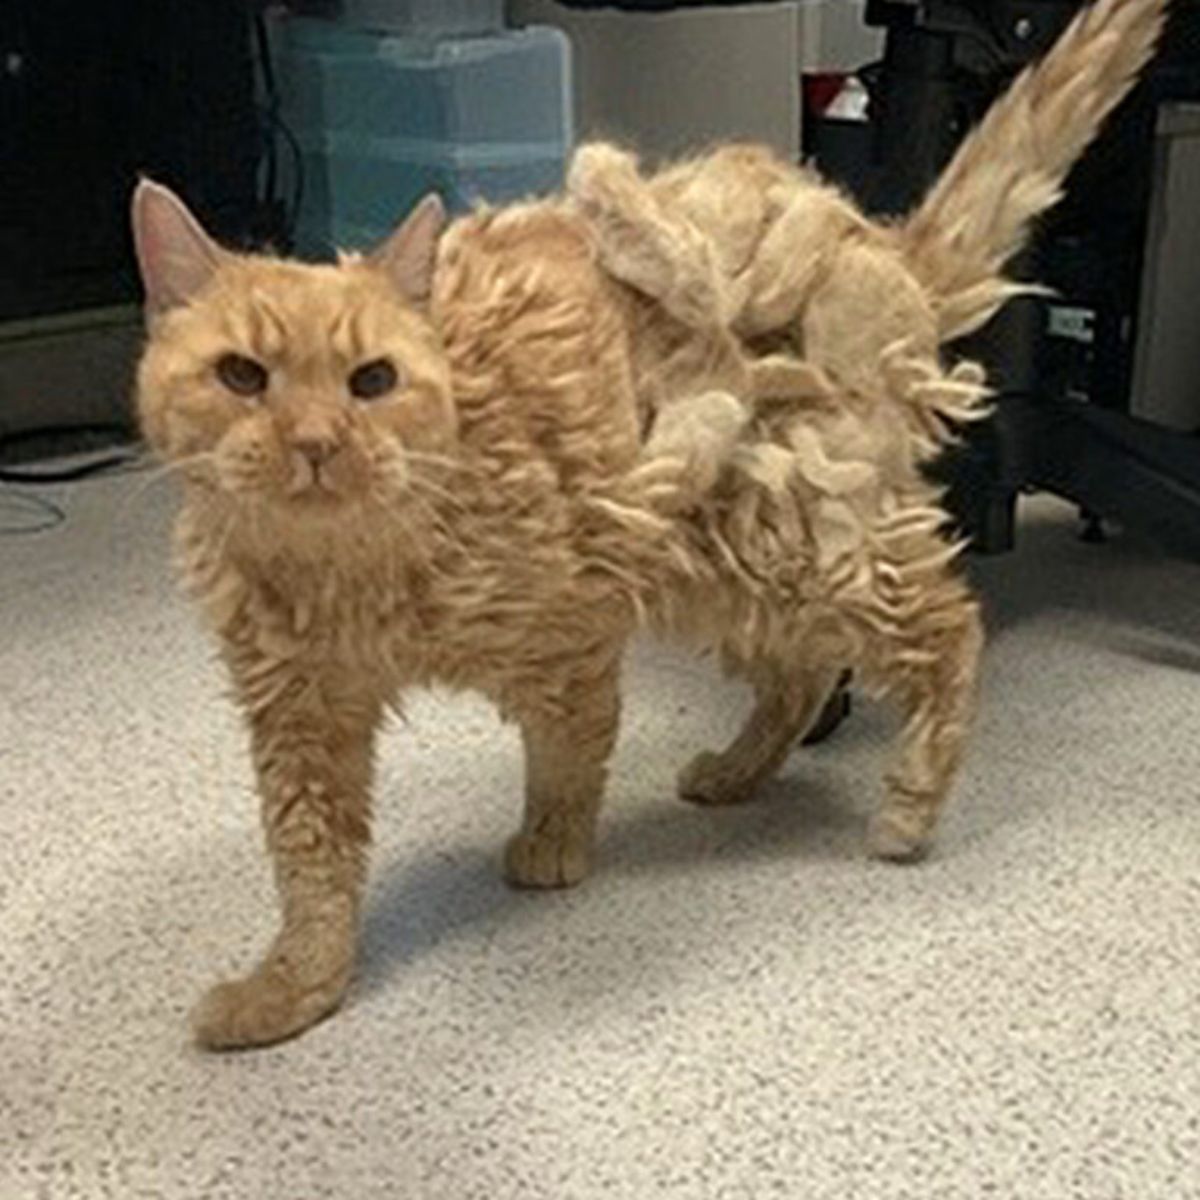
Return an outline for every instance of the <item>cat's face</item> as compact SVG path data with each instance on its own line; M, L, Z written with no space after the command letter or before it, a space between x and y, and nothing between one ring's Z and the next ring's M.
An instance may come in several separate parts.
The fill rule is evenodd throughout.
M456 425L445 363L436 335L421 313L443 215L438 204L424 204L375 255L328 267L232 254L213 244L174 196L153 184L142 184L134 201L134 226L147 297L149 338L138 377L138 408L145 436L161 455L241 504L264 504L307 520L351 513L357 504L390 501L403 493L420 464L453 448Z

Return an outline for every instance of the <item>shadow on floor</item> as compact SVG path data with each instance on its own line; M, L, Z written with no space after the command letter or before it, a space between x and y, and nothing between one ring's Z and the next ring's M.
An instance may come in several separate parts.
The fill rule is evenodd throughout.
M741 871L748 864L792 860L798 864L820 860L862 864L864 857L865 816L846 796L819 782L785 777L771 783L753 803L730 808L699 809L680 802L672 809L654 808L610 819L603 827L596 873L601 878ZM441 852L395 869L379 880L365 921L360 987L367 992L383 985L396 972L465 933L500 923L546 920L554 903L586 904L587 887L551 894L521 891L507 886L500 877L499 845L492 854L477 847Z
M1079 636L1151 663L1189 671L1200 669L1200 566L1168 556L1153 545L1133 535L1116 532L1103 544L1086 544L1079 539L1079 522L1072 508L1042 496L1027 500L1015 553L966 559L969 576L984 598L989 630L995 637L1047 613L1102 617L1111 627L1100 632L1092 628Z

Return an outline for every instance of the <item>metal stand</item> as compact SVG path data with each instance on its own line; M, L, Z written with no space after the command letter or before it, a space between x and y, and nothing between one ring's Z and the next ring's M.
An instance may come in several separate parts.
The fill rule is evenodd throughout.
M1015 302L963 351L985 363L997 388L997 415L987 427L973 431L960 451L948 457L937 473L948 486L951 509L979 551L1002 551L1013 547L1015 498L1023 488L1048 489L1080 504L1090 515L1084 536L1102 536L1100 518L1110 516L1144 531L1182 554L1200 557L1200 439L1131 417L1126 384L1112 397L1113 381L1128 380L1136 297L1145 214L1086 205L1088 164L1100 163L1110 177L1146 180L1151 170L1154 116L1163 98L1200 99L1200 9L1178 5L1158 65L1073 179L1080 195L1067 197L1065 213L1048 224L1028 261L1016 268L1069 294L1074 280L1055 278L1054 265L1068 258L1074 218L1085 258L1108 246L1122 262L1089 263L1092 277L1116 273L1125 311L1099 314L1106 342L1093 348L1092 395L1083 397L1046 371L1048 307L1039 299ZM1075 0L869 0L867 20L887 28L886 54L874 81L872 120L875 130L872 182L864 199L876 213L908 211L937 176L965 132L1018 69L1050 44L1079 5ZM1149 197L1129 188L1126 203L1145 207Z

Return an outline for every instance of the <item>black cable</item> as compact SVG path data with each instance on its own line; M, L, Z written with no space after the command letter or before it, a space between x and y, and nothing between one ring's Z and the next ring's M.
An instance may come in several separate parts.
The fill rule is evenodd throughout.
M277 113L280 102L278 88L271 55L269 34L264 15L261 11L255 14L254 21L255 36L263 82L264 91L267 97L269 110Z
M293 248L304 196L305 180L303 154L297 138L282 116L282 101L272 56L270 34L264 14L260 10L253 18L254 38L265 101L263 109L268 128L266 135L266 177L264 188L266 205L273 210L278 206L283 209L283 227L280 231L287 244L280 248L288 253ZM280 136L285 140L292 155L293 165L293 184L290 205L279 196L279 168L276 139Z
M293 156L293 191L288 222L287 235L290 243L294 243L304 197L305 177L303 155L298 139L281 117L277 113L274 119L278 129L288 144Z
M0 482L34 485L44 485L76 481L127 466L140 456L136 449L122 449L69 467L44 469L38 468L29 469L0 466ZM128 425L112 423L92 423L73 425L60 425L15 431L0 435L0 456L9 447L26 443L47 440L67 439L75 443L79 438L101 436L108 439L117 438L126 443L135 437Z
M280 101L270 50L269 34L264 15L260 10L254 16L253 22L254 36L266 105L267 128L264 132L264 139L266 163L266 178L264 186L264 198L267 207L274 207L278 198L278 164L275 135L273 127L278 117Z
M109 455L67 468L31 471L0 467L0 482L34 485L46 485L75 481L111 471L134 462L138 456L135 452Z
M29 524L0 524L0 536L18 536L36 534L56 527L65 521L66 515L62 508L41 496L20 494L22 493L0 491L0 513L7 507L14 508L19 512L38 516L42 520Z

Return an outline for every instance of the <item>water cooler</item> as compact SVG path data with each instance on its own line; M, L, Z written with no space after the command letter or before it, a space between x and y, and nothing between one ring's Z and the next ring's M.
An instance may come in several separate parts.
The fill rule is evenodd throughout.
M335 16L281 15L272 27L280 118L294 140L295 193L300 198L294 232L295 249L305 257L330 258L338 249L361 249L378 241L429 191L438 191L452 211L462 211L481 201L504 203L559 187L573 139L569 41L560 30L536 26L516 30L505 25L503 0L344 0Z

